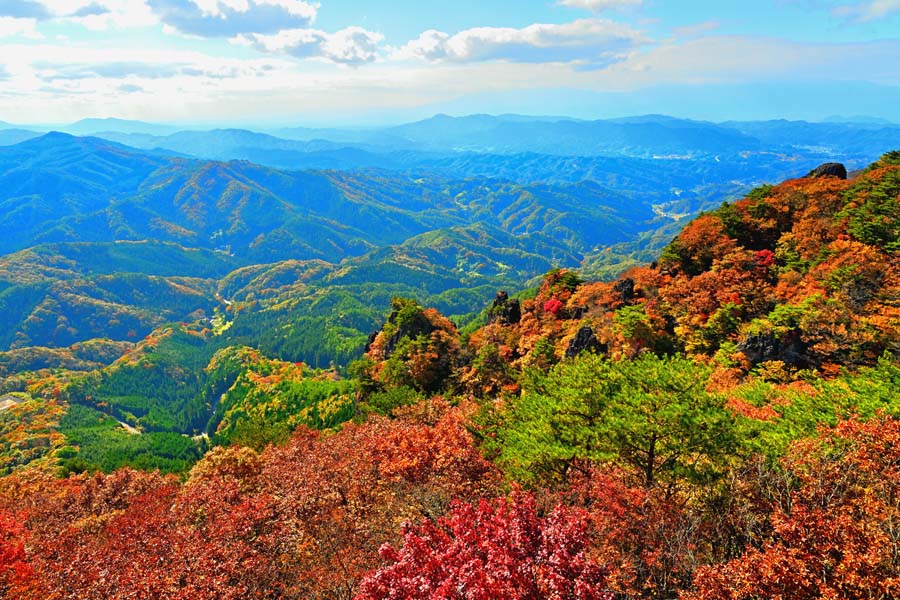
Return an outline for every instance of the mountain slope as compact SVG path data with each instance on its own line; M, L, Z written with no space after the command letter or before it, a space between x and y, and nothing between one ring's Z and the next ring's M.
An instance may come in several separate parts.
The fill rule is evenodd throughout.
M758 140L745 134L710 123L669 119L647 119L622 121L528 120L480 115L456 118L440 115L427 120L393 128L388 132L414 142L424 149L465 150L499 153L534 152L552 155L615 155L638 156L731 153L756 150L761 147Z
M106 208L116 196L128 194L151 173L165 163L163 159L133 152L121 146L94 138L78 138L58 133L52 133L14 145L0 148L0 225L7 233L0 242L0 252L9 252L24 248L41 241L59 241L78 238L82 233L65 223Z
M67 125L61 128L66 132L77 136L94 135L105 132L119 132L129 134L158 135L165 135L176 131L175 127L139 121L113 118L87 118Z
M0 146L4 146L16 144L44 135L40 133L24 129L12 128L0 128Z
M518 286L558 264L576 265L599 246L630 240L646 227L657 227L660 218L648 198L611 191L592 182L523 185L487 178L456 179L437 176L413 176L382 171L348 172L282 171L241 161L210 162L141 151L105 140L52 133L0 151L0 221L10 232L0 243L0 307L3 311L0 349L39 347L63 348L98 337L134 342L165 322L202 320L230 307L233 339L265 347L272 355L320 365L353 357L381 316L378 308L395 295L412 295L440 306L450 314L464 315L477 311L497 286ZM328 308L342 304L344 318L332 319Z
M754 372L777 381L789 381L815 373L832 377L841 370L876 365L882 357L897 357L900 345L900 152L891 152L849 181L827 174L810 176L756 189L745 198L698 217L683 228L653 265L631 269L615 282L581 284L576 277L548 276L535 298L522 303L521 319L514 323L493 323L473 337L476 353L486 344L503 345L514 349L507 358L518 366L575 355L587 349L625 358L648 351L665 352L680 351L716 362L727 382Z
M618 242L639 230L655 215L648 203L635 203L628 197L591 184L521 186L487 179L455 180L433 176L416 178L385 172L350 173L281 171L238 161L219 163L153 155L94 138L74 138L61 133L48 135L0 150L0 184L6 192L0 200L0 222L14 233L0 242L0 252L16 251L34 243L81 242L152 239L206 248L226 248L240 259L251 262L317 258L333 261L362 254L377 246L395 244L433 229L491 221L513 235L541 233L558 237L577 254L600 243ZM603 223L603 229L588 226Z

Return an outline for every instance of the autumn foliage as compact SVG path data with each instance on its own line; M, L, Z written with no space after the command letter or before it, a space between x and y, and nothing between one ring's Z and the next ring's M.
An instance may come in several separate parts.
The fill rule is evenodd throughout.
M0 576L10 598L178 598L351 598L362 575L379 565L378 546L395 541L403 522L442 515L454 497L476 499L494 494L498 480L495 470L481 455L464 425L466 410L438 402L397 420L376 419L363 426L350 425L332 436L302 429L283 447L271 447L261 454L246 448L217 449L195 467L184 486L172 478L126 470L109 475L82 476L61 480L13 475L0 483L0 511L18 509L19 522L0 512L0 550L9 558ZM24 539L30 539L31 552L23 552Z
M890 154L852 180L808 177L761 188L688 224L652 265L631 269L616 281L586 283L571 270L555 269L530 293L514 298L499 293L485 326L460 330L438 311L395 297L387 321L349 372L317 371L242 346L195 358L209 376L204 388L170 354L175 341L181 359L212 333L168 328L168 337L150 336L97 377L69 381L50 373L10 400L0 422L0 442L8 475L0 479L0 599L34 600L155 598L359 600L393 599L654 600L860 599L900 597L900 366L900 155ZM199 392L183 407L218 411L203 459L170 475L124 468L101 474L72 462L80 438L56 431L59 422L79 420L126 435L115 420L90 408L117 408L117 415L149 428L176 408L173 403L146 406L134 389L149 381L166 387L176 401L191 380Z
M565 358L600 349L614 357L633 357L645 351L668 353L679 351L707 361L723 349L729 352L730 364L745 376L757 367L788 380L805 371L832 377L841 366L854 368L872 364L886 351L896 351L900 337L900 267L894 214L900 209L900 165L892 152L851 181L830 177L796 179L752 191L746 198L702 215L686 225L652 266L631 269L614 282L584 283L566 269L548 273L534 298L522 300L520 320L512 325L493 322L469 337L470 352L477 356L493 345L512 368L545 367ZM497 369L487 373L470 372L463 375L464 380L495 377ZM594 339L597 343L579 344L579 339Z
M559 506L544 517L539 516L534 497L515 493L511 498L470 504L456 504L444 518L405 528L403 546L398 550L387 544L380 549L380 554L389 564L366 578L362 584L358 600L430 598L435 599L464 598L474 600L535 600L546 598L565 600L612 600L612 595L606 588L606 571L588 557L589 539L587 514Z
M855 420L845 422L816 439L799 443L783 462L793 484L780 495L770 499L772 534L760 547L748 549L745 555L723 564L702 567L695 576L696 591L686 596L690 600L731 600L761 598L791 598L801 600L820 598L891 598L900 595L900 542L895 526L900 515L900 422L882 417L865 423Z

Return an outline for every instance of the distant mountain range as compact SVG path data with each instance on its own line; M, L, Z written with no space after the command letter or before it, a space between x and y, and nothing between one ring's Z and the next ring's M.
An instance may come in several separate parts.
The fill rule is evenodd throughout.
M87 119L58 128L65 133L100 137L142 149L162 149L202 158L219 160L242 159L285 168L355 168L369 166L392 168L414 165L420 160L408 153L470 153L502 155L531 153L554 156L658 158L667 157L689 158L728 157L750 152L780 152L794 156L831 155L858 160L862 164L880 155L900 134L900 126L881 119L835 116L820 124L801 121L775 121L714 123L654 115L591 121L559 117L526 117L515 115L474 115L463 117L439 116L399 126L359 129L285 128L261 132L240 129L180 130L175 126L114 119ZM47 129L0 124L0 144L21 142L30 130L36 135Z
M578 267L590 276L611 276L627 265L653 258L692 214L715 207L762 183L801 176L822 162L841 159L851 170L869 162L900 141L899 127L880 123L811 123L782 121L714 124L655 115L602 121L510 116L440 117L396 127L352 130L292 129L264 133L235 129L192 131L116 119L88 119L66 128L92 137L0 127L0 273L0 348L63 347L104 336L119 341L140 339L160 324L228 310L232 317L227 339L261 348L273 356L321 365L354 357L394 295L414 297L465 323L500 288L518 288L556 266Z
M15 144L43 135L39 132L24 129L12 128L4 129L2 128L4 124L0 124L0 146L5 146Z
M111 118L87 118L66 126L61 130L74 135L91 135L102 132L117 132L129 134L167 135L179 131L180 127L148 123L140 121Z
M650 201L635 201L628 192L614 192L591 182L523 186L494 179L453 180L438 176L415 179L385 172L354 173L281 171L242 161L212 162L142 152L105 140L52 133L0 150L0 188L5 191L0 203L0 224L10 233L0 241L0 252L13 252L38 243L91 242L151 239L210 249L226 250L246 262L268 262L290 258L338 260L437 229L488 222L512 234L552 236L569 251L579 254L606 242L623 241L655 217Z
M0 347L66 346L93 338L138 339L163 322L211 312L225 300L263 302L259 308L278 307L277 321L313 318L312 327L326 327L327 310L315 303L325 290L341 290L355 298L373 298L351 328L338 324L346 336L361 338L377 323L378 309L396 293L432 298L452 315L477 311L497 286L518 285L560 264L575 264L609 244L634 240L640 231L679 220L661 215L654 207L660 196L611 190L593 181L528 184L484 177L456 179L440 175L416 176L386 171L283 171L242 161L206 161L128 147L105 139L50 133L0 150L0 225L7 233L0 245L0 308L3 315ZM249 314L239 319L235 331L262 338L276 339ZM228 275L253 268L253 277ZM286 297L292 308L283 312Z

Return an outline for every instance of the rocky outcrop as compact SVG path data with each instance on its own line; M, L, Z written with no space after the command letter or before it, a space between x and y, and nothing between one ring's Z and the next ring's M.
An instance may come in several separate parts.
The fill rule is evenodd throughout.
M518 299L510 299L506 291L499 291L496 296L488 312L488 323L497 323L506 325L517 324L521 319L521 307Z
M635 286L634 280L630 278L624 278L617 281L613 286L613 290L619 297L620 301L624 304L629 304L634 299L635 295L634 284Z
M798 333L789 333L783 340L778 338L773 331L749 334L737 347L743 353L751 364L756 364L767 361L781 361L788 365L802 368L808 366L810 362L806 355L806 348Z
M825 163L813 170L808 175L808 177L814 178L827 177L825 176L836 177L845 181L848 177L848 172L844 165L840 163Z
M587 326L582 326L571 341L565 353L566 358L573 358L584 352L605 353L607 349L606 345L601 343L596 337L591 327Z
M405 338L415 339L422 335L430 336L437 328L424 314L421 310L409 314L400 322L400 311L395 308L387 319L387 324L397 326L393 327L384 326L381 331L372 333L368 338L365 351L369 353L379 336L387 329L391 329L390 336L381 344L381 352L384 358L391 357L401 340Z
M367 339L364 349L364 353L368 354L378 335L379 331L375 331L370 333Z

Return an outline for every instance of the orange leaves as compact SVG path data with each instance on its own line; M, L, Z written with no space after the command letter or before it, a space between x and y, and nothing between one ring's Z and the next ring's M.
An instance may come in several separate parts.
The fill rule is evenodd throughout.
M728 400L726 405L728 409L747 418L762 421L771 421L779 418L780 414L770 404L762 407L758 407L740 398L733 397Z
M203 600L297 597L312 599L351 599L362 574L378 566L377 546L395 540L403 521L442 513L453 497L472 499L495 494L499 481L495 470L482 456L466 426L471 407L459 408L438 400L393 420L378 418L361 425L350 424L331 436L300 430L285 447L271 447L261 454L245 448L218 448L196 465L186 483L179 485L175 479L125 469L110 475L81 476L63 480L29 474L2 479L0 492L0 596L23 599L88 598L123 599L131 597ZM21 521L12 520L9 507L28 517Z
M34 571L28 563L25 551L25 541L26 531L21 525L19 519L13 515L0 510L0 597L6 597L12 589L22 590L31 588L37 582L34 578Z
M405 416L394 421L375 417L364 425L347 424L339 433L322 437L302 433L283 448L273 448L263 456L265 463L261 479L276 501L276 509L281 516L279 550L290 554L295 547L308 548L308 555L296 557L294 581L289 588L304 598L348 598L361 574L377 565L377 547L387 541L392 541L400 524L423 514L439 514L454 495L472 496L491 490L496 479L491 466L484 461L465 427L465 417L461 410L444 405L426 416Z
M779 598L801 600L819 598L895 598L900 591L900 542L894 527L900 516L900 421L882 417L866 423L854 420L844 422L817 439L796 444L784 461L785 467L796 482L788 504L775 504L771 517L773 536L762 548L749 550L743 557L720 565L701 568L695 576L696 591L686 597L692 600Z
M849 421L794 446L779 470L751 459L713 486L644 488L616 470L589 470L566 489L494 500L503 485L492 465L483 457L467 426L474 407L437 400L402 409L396 419L375 418L330 434L301 430L283 447L270 447L260 454L245 448L217 448L196 466L187 482L129 470L60 480L33 473L18 473L0 482L0 596L27 600L75 598L148 598L206 600L256 598L298 598L319 599L451 597L461 585L472 598L606 598L611 592L626 598L673 598L681 591L688 600L727 600L897 597L900 586L900 544L893 525L900 520L900 422L884 417L869 423ZM358 597L360 580L372 572ZM402 522L422 523L402 530Z
M466 426L468 414L474 410L473 405L451 409L446 403L439 410L444 413L434 425L411 422L398 426L387 427L384 435L380 437L373 451L381 475L388 480L399 481L409 484L438 483L449 496L469 495L474 492L482 493L498 483L496 470L482 456Z
M714 260L724 256L733 250L736 246L735 241L727 235L722 220L716 215L701 215L685 227L663 255L662 261L664 267L674 266L691 275L695 275L707 270L712 266Z

